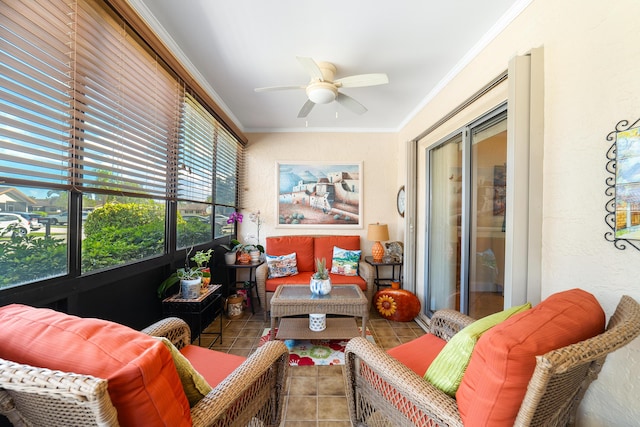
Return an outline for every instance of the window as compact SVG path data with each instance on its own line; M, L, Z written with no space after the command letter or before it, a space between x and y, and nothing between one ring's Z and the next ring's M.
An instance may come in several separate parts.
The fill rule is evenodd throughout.
M458 310L477 318L502 310L504 303L506 177L507 142L506 111L471 124L456 132L428 150L429 186L428 262L427 293L430 311L446 308Z
M240 172L232 156L242 156L241 143L163 60L113 11L98 0L83 0L70 4L66 2L37 2L13 0L0 3L3 22L0 28L0 154L0 191L13 196L8 201L17 205L7 209L41 213L47 226L41 233L30 232L23 236L23 246L17 246L17 236L0 237L0 266L12 269L11 278L0 283L0 287L13 286L57 275L90 273L161 255L177 248L207 243L216 237L236 231L225 225L217 227L218 217L236 209L237 176ZM52 245L64 266L21 273L9 264L42 252L45 245Z

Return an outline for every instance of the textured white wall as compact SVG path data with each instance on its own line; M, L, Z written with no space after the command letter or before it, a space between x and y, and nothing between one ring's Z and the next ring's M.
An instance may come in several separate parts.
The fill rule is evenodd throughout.
M262 244L264 244L264 236L273 235L308 234L355 234L362 236L361 245L366 255L370 255L371 243L366 240L367 224L377 222L389 224L390 239L399 239L395 197L397 189L398 160L397 143L397 135L381 133L321 133L257 133L247 135L249 140L247 149L248 185L246 189L246 204L249 210L260 209L264 223L261 233ZM276 205L277 198L276 185L276 162L297 162L295 161L350 162L362 162L363 176L363 211L364 217L361 221L363 227L359 229L303 228L299 229L277 228ZM240 235L255 233L255 225L245 220L240 227Z
M248 152L249 177L248 198L250 208L262 210L265 221L264 234L295 234L293 230L275 228L275 161L313 160L364 161L364 228L352 232L362 235L366 253L371 251L366 239L366 224L377 221L389 223L391 236L400 239L404 224L395 211L395 194L404 177L404 142L413 138L505 69L511 57L523 54L535 47L544 47L545 65L545 93L543 251L542 296L577 286L593 293L610 317L621 295L628 294L640 301L640 252L634 249L618 250L602 236L609 230L605 222L605 155L610 144L604 139L620 119L640 119L640 38L636 21L640 13L640 0L534 0L520 15L410 121L396 134L250 134ZM623 426L640 425L640 411L637 398L640 392L640 339L636 339L633 343L610 356L598 379L590 388L580 408L579 426ZM311 234L318 230L303 230Z
M454 105L465 99L505 68L510 58L525 53L535 47L544 47L545 73L544 187L542 296L574 287L580 287L594 294L610 317L621 295L627 294L640 301L640 252L634 249L618 250L602 236L610 229L605 223L606 184L605 155L611 143L604 139L620 119L633 121L640 118L640 37L633 18L640 15L640 2L636 0L617 0L606 2L591 0L535 0L400 132L401 141L414 137ZM636 401L640 390L640 338L610 356L599 378L590 388L580 408L579 426L621 426L640 425L640 409Z

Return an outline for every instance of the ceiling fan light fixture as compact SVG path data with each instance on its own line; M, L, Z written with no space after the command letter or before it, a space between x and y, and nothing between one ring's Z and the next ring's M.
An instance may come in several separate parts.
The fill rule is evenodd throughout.
M309 85L306 90L307 95L309 99L316 104L326 104L334 101L338 94L337 88L332 84L324 82L320 82Z

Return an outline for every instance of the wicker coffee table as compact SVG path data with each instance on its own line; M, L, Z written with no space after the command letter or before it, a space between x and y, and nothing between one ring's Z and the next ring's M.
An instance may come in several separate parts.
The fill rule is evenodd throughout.
M308 285L280 285L276 290L271 300L271 332L270 339L327 339L350 338L360 335L366 336L366 323L368 316L368 299L357 285L342 285L334 286L329 295L321 296L312 295ZM308 317L302 318L290 318L289 316L307 315L312 313L351 316L342 318L328 318L326 329L322 331L310 331ZM362 332L358 330L355 317L362 317ZM273 337L276 326L278 330L277 336Z

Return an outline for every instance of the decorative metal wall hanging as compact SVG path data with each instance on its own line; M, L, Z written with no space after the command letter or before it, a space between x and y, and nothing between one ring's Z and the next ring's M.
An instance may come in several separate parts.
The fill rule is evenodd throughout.
M640 118L632 123L627 120L623 120L617 123L614 130L607 135L606 140L612 143L606 154L607 158L606 169L611 175L605 179L607 186L605 194L611 197L605 205L606 211L605 222L612 229L604 234L606 240L612 242L616 248L622 250L630 246L640 251L640 124Z

